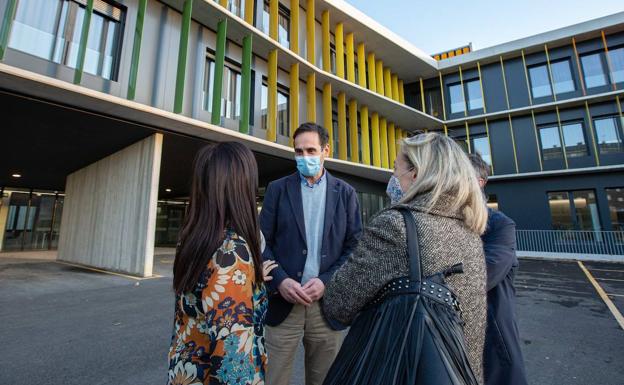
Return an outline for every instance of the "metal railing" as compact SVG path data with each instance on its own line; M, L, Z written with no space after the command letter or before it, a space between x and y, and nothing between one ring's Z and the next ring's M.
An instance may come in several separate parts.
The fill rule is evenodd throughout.
M571 254L624 256L624 231L585 231L563 230L516 230L518 251Z

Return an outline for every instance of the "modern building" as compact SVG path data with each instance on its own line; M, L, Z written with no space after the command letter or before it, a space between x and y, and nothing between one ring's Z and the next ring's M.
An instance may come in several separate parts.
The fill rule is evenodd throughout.
M233 140L247 144L255 153L259 164L261 185L294 171L293 152L290 147L292 131L302 122L315 121L330 129L332 157L327 163L328 170L350 182L358 191L365 221L387 203L383 192L396 154L396 140L424 130L443 132L459 141L468 152L480 152L493 168L489 192L491 201L515 219L520 229L546 231L555 229L624 230L624 158L621 102L624 85L624 12L484 50L472 51L470 45L431 57L343 1L205 0L0 0L0 103L2 107L3 150L0 154L0 250L57 249L61 260L146 276L152 273L154 246L173 246L185 214L192 158L205 143Z

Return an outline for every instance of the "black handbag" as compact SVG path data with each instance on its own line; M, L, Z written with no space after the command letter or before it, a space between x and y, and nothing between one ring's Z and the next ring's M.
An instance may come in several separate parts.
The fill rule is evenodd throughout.
M461 263L423 279L415 221L409 209L400 209L406 223L410 276L392 280L383 287L372 302L365 307L355 320L323 385L478 385L479 382L470 366L467 356L459 303L456 296L445 284L445 276L464 272Z

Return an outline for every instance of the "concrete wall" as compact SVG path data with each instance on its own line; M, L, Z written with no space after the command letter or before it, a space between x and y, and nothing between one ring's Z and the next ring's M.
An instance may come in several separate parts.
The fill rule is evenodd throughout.
M61 225L58 256L59 260L143 276L152 275L154 241L158 186L162 146L163 134L155 134L147 138L73 173L67 177L65 199Z

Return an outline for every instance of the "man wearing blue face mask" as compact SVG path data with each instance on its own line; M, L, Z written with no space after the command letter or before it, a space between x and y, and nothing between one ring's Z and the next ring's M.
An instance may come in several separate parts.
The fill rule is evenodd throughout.
M345 182L332 176L323 166L325 158L329 156L329 136L326 129L313 123L304 123L294 133L295 158L298 172L268 184L260 217L260 225L266 241L264 260L275 260L279 266L272 271L273 280L269 282L271 293L266 322L266 346L270 360L267 367L266 385L289 385L294 358L299 344L303 341L305 352L306 385L321 385L341 345L344 327L335 321L323 317L320 306L326 285L334 273L346 260L356 246L362 230L359 206L355 190Z

